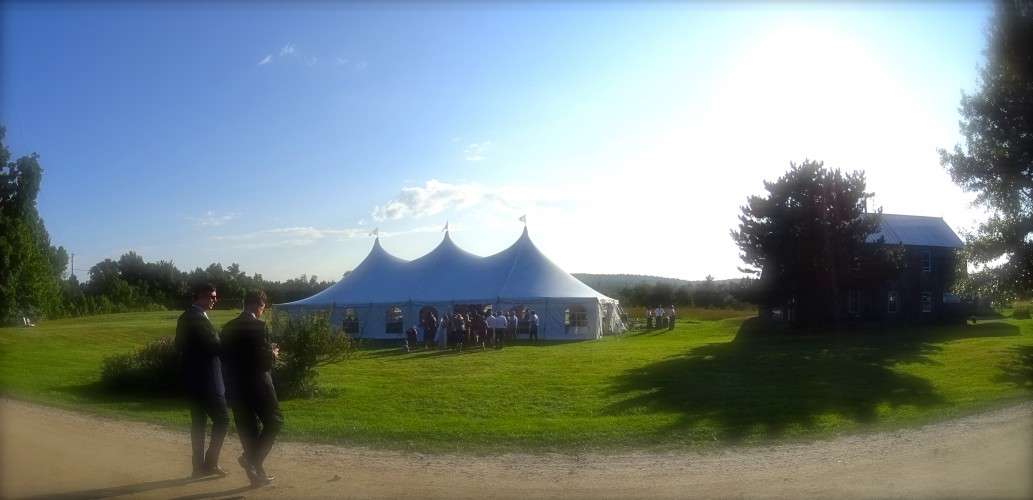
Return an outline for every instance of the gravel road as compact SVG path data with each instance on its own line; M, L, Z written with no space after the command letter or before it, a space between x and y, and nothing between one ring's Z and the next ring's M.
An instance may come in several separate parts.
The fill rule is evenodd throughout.
M240 447L234 435L228 437L222 463L231 474L221 479L189 481L189 435L151 425L86 415L8 399L0 399L0 497L7 498L301 498L321 497L356 498L640 498L734 497L797 498L802 497L1033 498L1033 402L913 429L854 435L813 442L678 453L506 454L486 457L451 454L423 454L292 442L276 444L266 468L278 477L272 485L258 489L248 489L246 477L234 463Z

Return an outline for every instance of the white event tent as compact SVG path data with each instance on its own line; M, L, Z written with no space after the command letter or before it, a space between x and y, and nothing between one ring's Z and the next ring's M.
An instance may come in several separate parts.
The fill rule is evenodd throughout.
M359 338L400 339L407 328L419 322L420 312L432 307L438 317L452 312L454 306L490 306L495 312L515 308L530 308L539 315L539 338L548 340L595 339L606 333L619 333L625 329L619 315L618 301L597 292L552 263L532 242L525 227L519 239L509 247L491 256L481 257L459 248L446 232L442 242L428 254L411 261L393 256L382 247L378 237L368 255L354 270L332 286L310 297L276 306L284 311L329 310L331 323Z

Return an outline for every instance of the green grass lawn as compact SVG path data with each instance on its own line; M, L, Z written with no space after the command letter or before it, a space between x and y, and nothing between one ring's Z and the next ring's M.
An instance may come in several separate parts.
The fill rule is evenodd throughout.
M683 319L674 331L635 332L598 341L512 346L500 351L402 353L398 348L364 348L355 359L320 370L320 382L326 393L316 399L283 401L287 438L433 451L497 452L501 451L648 448L684 448L824 436L834 433L912 425L1033 397L1033 320L996 320L976 325L845 332L806 336L771 335L746 318L704 319ZM173 333L177 312L122 314L46 322L36 328L0 328L0 386L7 395L54 405L183 427L189 422L185 405L178 400L104 394L98 388L100 361L111 353L128 352L155 338ZM214 312L213 321L220 325L232 317L232 312Z

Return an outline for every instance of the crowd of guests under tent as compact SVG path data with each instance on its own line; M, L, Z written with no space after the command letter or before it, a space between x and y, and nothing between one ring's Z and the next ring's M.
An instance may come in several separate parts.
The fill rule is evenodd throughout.
M405 350L409 352L418 349L421 345L427 348L451 349L461 352L464 347L479 347L483 350L488 348L501 349L507 343L516 340L519 335L526 335L528 340L534 342L538 341L539 315L531 308L514 308L496 313L490 306L467 306L458 308L451 313L445 313L439 319L435 310L431 309L424 310L418 325L410 326L406 331Z

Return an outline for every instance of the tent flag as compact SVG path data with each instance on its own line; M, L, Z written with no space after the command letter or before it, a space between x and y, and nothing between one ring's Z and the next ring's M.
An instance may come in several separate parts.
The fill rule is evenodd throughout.
M376 237L379 237L379 228L374 228L369 234Z
M446 220L446 223L443 228L442 231L443 232L448 232L449 228L449 224Z
M524 223L525 225L525 227L527 222L526 219L526 213L519 218L519 221Z

